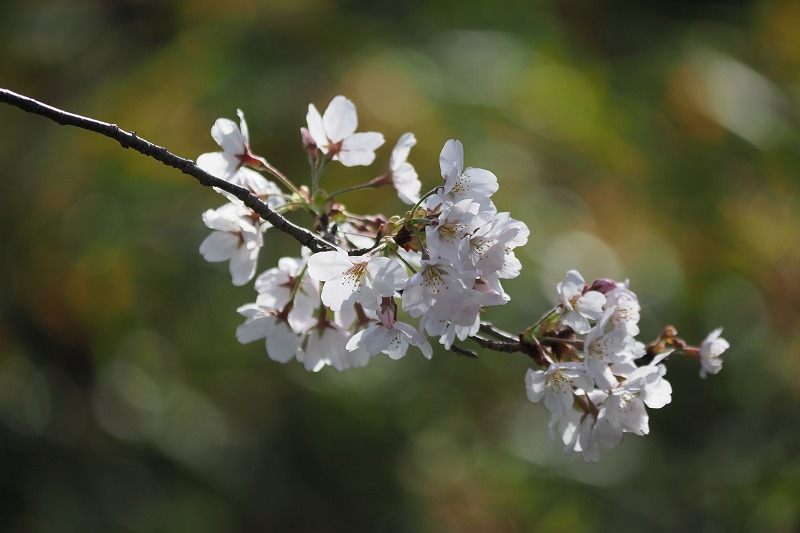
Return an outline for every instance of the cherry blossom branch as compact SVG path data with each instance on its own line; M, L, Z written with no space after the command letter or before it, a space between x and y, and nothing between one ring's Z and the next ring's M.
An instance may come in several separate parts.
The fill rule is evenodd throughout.
M306 229L296 225L270 208L256 196L246 189L216 177L197 167L192 160L186 159L171 153L165 148L150 142L140 137L134 132L125 131L116 125L62 110L39 101L4 88L0 88L0 102L16 107L22 110L51 120L60 125L72 126L106 136L116 141L124 148L130 148L195 178L202 186L215 187L233 195L277 229L295 238L299 243L315 252L334 250L335 246ZM518 352L527 354L535 359L540 357L536 347L522 343L510 334L497 329L488 323L483 323L480 330L502 340L494 341L475 336L471 337L483 348L506 353ZM460 355L473 358L477 355L469 350L454 345L451 350ZM272 173L278 172L271 168L267 168ZM431 194L429 191L420 201Z
M197 167L193 161L173 154L166 149L137 136L136 132L125 131L118 126L65 111L0 87L0 102L43 117L62 125L72 126L101 134L116 141L124 148L130 148L142 154L153 158L165 165L176 169L197 179L200 184L207 187L215 187L233 195L275 228L289 235L314 252L336 250L335 246L306 229L296 225L270 208L256 196L246 189L216 177Z
M480 322L480 331L501 340L504 340L508 342L517 342L519 339L512 334L504 331L497 328L492 324L488 322Z
M477 354L471 350L466 349L461 347L454 343L450 346L450 351L454 352L457 355L470 358L478 358Z
M516 340L494 340L485 338L478 335L474 335L469 338L485 349L503 353L522 353L528 356L536 362L539 366L546 367L547 363L539 346ZM483 323L480 329L484 329Z
M307 117L308 129L301 127L301 139L311 164L311 187L296 187L279 171L251 152L244 114L239 110L240 126L227 119L217 119L210 133L224 151L200 155L196 164L115 125L70 113L0 88L0 101L57 122L98 133L197 179L201 185L229 193L247 207L232 202L203 214L204 223L213 231L200 246L200 252L207 261L229 261L233 285L243 285L254 278L265 227L253 213L316 253L306 258L281 257L277 267L263 272L256 281L257 301L236 309L245 319L235 333L242 344L265 337L268 357L284 363L295 358L311 372L328 365L340 370L364 366L372 356L382 352L397 360L413 345L429 360L434 352L426 333L456 355L475 358L477 353L452 341L469 339L487 351L525 355L540 368L525 372L526 393L530 401L546 400L552 434L560 433L567 454L581 452L586 462L598 461L598 443L610 448L622 442L624 433L648 434L647 407L657 410L670 402L672 392L662 361L676 350L700 360L700 377L721 371L720 355L730 347L717 327L697 346L689 346L670 325L648 346L637 340L641 307L629 284L601 278L588 285L577 270L570 270L556 287L560 302L519 334L508 333L485 321L475 327L483 309L510 301L498 280L516 277L521 267L512 250L526 243L530 232L525 224L497 210L489 197L498 189L497 177L489 170L464 166L462 143L448 139L438 158L444 184L419 197L405 217L357 216L332 199L339 194L393 183L403 203L412 204L422 188L415 170L405 159L417 140L410 132L401 136L392 152L385 174L367 183L326 194L317 183L331 160L348 167L370 165L385 138L378 132L356 132L356 106L344 96L335 96L322 116L311 103ZM314 219L313 231L294 225L281 214L300 201ZM352 250L344 236L374 234L370 247ZM293 192L289 195L250 169L267 170ZM398 299L407 314L420 318L418 327L398 319ZM327 319L332 313L349 310L354 314L336 323ZM442 205L429 207L422 201L436 193ZM340 237L345 250L331 244ZM269 197L277 211L260 199ZM404 248L412 259L404 258L399 249ZM203 168L232 180L219 179Z

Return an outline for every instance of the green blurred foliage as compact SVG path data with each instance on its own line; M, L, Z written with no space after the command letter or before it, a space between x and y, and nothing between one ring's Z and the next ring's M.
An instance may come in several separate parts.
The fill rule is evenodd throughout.
M513 301L486 317L507 330L521 330L551 304L564 269L577 268L587 277L629 278L643 305L642 338L654 338L668 322L695 343L718 325L732 344L722 373L700 382L694 361L670 361L673 404L651 414L651 436L631 437L590 466L547 440L547 412L525 400L525 358L489 352L472 361L439 351L429 363L413 352L397 363L378 357L362 370L313 374L268 360L261 345L235 342L236 306L254 299L252 287L232 288L224 265L205 263L196 251L206 233L199 214L223 201L181 174L92 133L62 127L6 106L0 107L0 192L5 200L0 230L0 525L2 531L650 531L796 531L800 526L800 386L800 208L799 204L800 8L793 0L712 2L563 0L545 2L495 1L174 0L5 0L0 19L0 85L71 111L118 124L187 158L216 148L208 133L214 119L245 110L255 151L301 183L309 173L298 139L309 101L322 108L338 93L355 100L362 130L382 131L388 139L374 168L349 170L331 167L324 180L350 186L377 175L398 135L413 130L420 142L410 155L426 187L438 183L438 151L449 137L463 141L468 165L490 169L501 179L496 204L529 224L533 236L522 252L523 276L506 284ZM393 193L359 193L347 199L352 211L403 214ZM268 233L261 268L297 250L286 236Z

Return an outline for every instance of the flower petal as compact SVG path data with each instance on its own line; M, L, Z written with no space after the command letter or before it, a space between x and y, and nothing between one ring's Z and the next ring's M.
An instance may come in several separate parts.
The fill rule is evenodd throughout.
M241 109L237 109L237 115L240 120L240 130L242 134L244 143L245 145L249 145L249 132L247 124L245 120L244 114Z
M236 286L241 286L246 284L255 276L257 265L258 248L254 249L248 249L244 247L240 247L230 258L229 269L232 279L232 283Z
M337 96L331 101L322 118L322 122L325 133L332 143L337 143L352 135L355 131L357 127L357 115L355 106L353 102L343 96ZM309 131L313 134L309 127Z
M339 251L326 251L319 252L311 256L308 261L308 271L311 278L320 281L327 281L337 276L341 275L353 267L353 263L345 252Z
M451 139L446 142L440 154L440 167L442 176L446 179L451 177L454 178L460 174L463 168L463 161L464 157L463 146L460 141Z
M236 252L239 242L238 236L230 232L214 231L204 239L200 246L200 252L206 261L213 262L218 262L230 259Z
M285 322L277 322L266 339L266 347L268 355L271 359L282 363L286 363L294 357L299 345L299 338L289 327Z
M306 120L307 118L308 131L314 141L322 153L327 153L329 148L329 140L326 136L322 118L318 110L313 104L309 104L307 115Z
M392 151L390 158L390 168L394 173L398 172L399 167L405 164L411 149L416 143L417 141L413 133L404 133L398 140Z
M245 139L237 124L229 119L221 118L216 121L211 130L211 134L214 139L225 152L232 155L236 155L245 153Z
M417 329L410 325L402 322L395 322L394 328L402 332L408 338L410 343L420 348L423 354L427 359L431 359L432 355L432 347L428 341Z
M236 338L241 344L245 344L267 337L272 329L276 319L272 316L262 316L246 322L238 326L236 330Z
M374 151L385 142L382 134L375 132L364 132L360 133L354 133L346 138L342 144L341 150L336 157L343 165L348 167L357 166L368 166L374 161L375 157Z
M196 164L199 168L212 175L221 179L228 181L235 175L240 162L235 156L224 152L212 152L202 154L196 159Z

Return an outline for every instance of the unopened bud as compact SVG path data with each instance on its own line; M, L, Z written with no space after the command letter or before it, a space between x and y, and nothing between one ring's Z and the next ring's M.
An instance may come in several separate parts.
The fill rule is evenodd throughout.
M599 292L605 294L615 289L619 286L615 281L608 279L602 278L594 281L589 290Z
M303 127L300 128L302 145L308 156L311 163L315 163L317 158L317 145L307 128Z

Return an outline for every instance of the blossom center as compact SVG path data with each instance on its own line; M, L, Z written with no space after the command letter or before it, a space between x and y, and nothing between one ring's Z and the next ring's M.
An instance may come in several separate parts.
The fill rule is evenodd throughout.
M443 288L447 289L448 287L439 270L435 268L428 268L423 273L423 277L425 284L432 292L437 293Z
M343 273L345 282L351 283L355 285L360 285L364 276L367 271L367 262L362 262L360 263L356 263L348 270Z
M577 308L579 299L581 298L582 294L579 293L567 299L567 302L570 307L570 310L573 310Z

